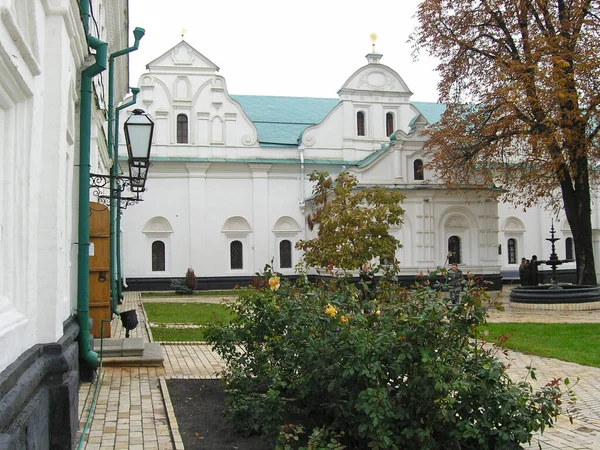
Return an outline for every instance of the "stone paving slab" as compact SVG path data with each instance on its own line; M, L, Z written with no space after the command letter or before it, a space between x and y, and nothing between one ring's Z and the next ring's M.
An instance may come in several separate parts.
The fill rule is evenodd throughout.
M103 367L100 373L95 412L90 421L82 448L88 450L105 448L116 449L170 450L184 448L176 427L172 428L169 421L168 409L172 407L160 387L161 381L167 378L215 378L224 367L223 361L203 343L173 343L162 345L164 368L144 367ZM528 364L536 367L537 381L533 382L534 387L539 387L555 377L568 377L573 381L580 376L580 382L575 389L578 400L574 423L570 423L567 417L561 416L553 428L546 430L544 434L534 436L531 445L523 448L553 450L600 449L600 369L509 351L510 376L518 380L526 375ZM508 301L509 288L498 294L507 309L503 312L490 311L490 321L543 322L561 323L594 322L600 321L600 311L581 311L560 313L544 311L525 311L512 309ZM142 307L140 293L126 292L124 301L119 310L137 309L140 325L130 333L132 337L143 338L145 342L151 342L147 320ZM94 397L95 383L82 383L79 390L80 434L85 426L90 405ZM206 302L220 303L223 297L174 297L171 301L192 301L196 299ZM111 324L111 338L124 338L125 333L117 317Z

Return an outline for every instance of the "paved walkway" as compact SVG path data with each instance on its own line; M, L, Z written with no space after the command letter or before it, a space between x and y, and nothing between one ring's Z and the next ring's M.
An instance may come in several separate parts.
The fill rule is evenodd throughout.
M86 434L80 448L89 450L102 449L129 449L133 450L172 449L183 449L183 444L179 435L171 404L166 389L161 389L165 378L213 378L223 367L222 361L204 344L167 344L162 346L165 359L163 368L149 367L103 367L99 372L98 389L96 393L96 383L83 383L79 389L80 435L86 428ZM600 449L600 369L593 368L546 358L529 356L514 352L509 352L511 376L522 377L526 375L526 366L535 366L538 380L533 386L539 386L556 377L582 378L575 390L578 399L575 420L572 426L566 417L561 417L554 428L549 429L542 435L535 436L529 449L552 449ZM507 289L499 298L505 305L505 312L490 312L490 321L569 322L600 322L600 311L565 312L547 311L529 311L510 309ZM139 293L127 292L120 312L136 308L140 322L139 326L131 332L131 336L143 338L150 343L150 339ZM111 338L124 338L124 332L117 317L111 324ZM90 408L95 392L97 397L94 413L88 421ZM180 296L170 301L181 300ZM200 301L209 300L201 296Z

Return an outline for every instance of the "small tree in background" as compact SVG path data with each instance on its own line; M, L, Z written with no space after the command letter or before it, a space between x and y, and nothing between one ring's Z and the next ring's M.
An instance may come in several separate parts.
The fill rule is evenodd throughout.
M314 188L314 212L310 217L310 222L318 227L317 238L298 241L296 248L304 251L304 261L310 267L335 267L345 271L359 269L363 263L377 257L382 257L394 254L401 245L397 239L389 234L390 226L401 224L404 212L399 203L404 199L404 195L398 191L391 190L381 187L357 188L358 183L355 176L346 172L341 172L334 181L327 172L313 171L308 178L316 184Z
M197 278L192 268L188 268L186 273L185 280L185 284L189 289L193 291L197 288Z

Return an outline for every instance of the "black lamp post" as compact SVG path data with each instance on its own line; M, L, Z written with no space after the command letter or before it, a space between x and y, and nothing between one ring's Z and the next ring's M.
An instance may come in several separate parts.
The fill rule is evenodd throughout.
M144 191L147 177L147 173L150 166L150 155L154 123L141 109L135 109L127 120L124 125L126 142L128 155L128 161L130 176L130 188L132 192L140 193Z

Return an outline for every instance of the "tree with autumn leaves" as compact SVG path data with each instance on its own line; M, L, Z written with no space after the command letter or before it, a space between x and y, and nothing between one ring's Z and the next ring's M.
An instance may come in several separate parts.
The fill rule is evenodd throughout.
M432 165L448 186L478 185L483 186L497 185L505 189L504 200L525 208L541 202L555 210L564 208L574 238L578 283L595 285L597 281L594 262L591 215L592 187L595 183L593 170L598 164L598 134L600 130L600 0L424 0L417 10L419 25L411 38L417 50L424 49L440 60L440 101L448 106L441 120L433 126L426 148L432 158Z
M398 240L388 233L390 226L401 224L404 211L399 204L404 198L403 194L397 191L375 186L366 188L357 188L357 178L348 172L342 172L333 180L327 172L313 171L308 178L315 183L313 191L314 196L313 200L314 210L310 217L312 224L318 225L317 238L298 241L296 248L303 250L305 263L311 267L334 267L345 271L358 269L365 263L376 257L388 257L395 254L396 249L400 247Z

